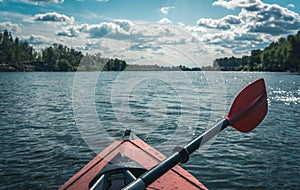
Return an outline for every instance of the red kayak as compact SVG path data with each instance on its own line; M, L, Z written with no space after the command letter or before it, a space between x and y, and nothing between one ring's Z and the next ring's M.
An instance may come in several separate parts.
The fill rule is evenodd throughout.
M263 79L258 79L244 88L237 96L233 102L227 116L221 120L201 135L183 147L175 147L174 152L171 156L167 158L148 144L130 134L130 130L125 131L123 139L115 141L63 185L60 189L78 189L82 190L86 189L99 190L132 190L155 189L162 189L166 190L177 189L187 190L200 189L208 189L202 184L196 178L178 165L178 163L186 163L192 153L228 126L231 126L241 132L249 132L262 122L267 113L268 107L265 83Z
M65 183L60 189L78 189L82 190L87 189L121 189L137 178L146 171L152 168L166 158L165 156L155 149L141 140L142 139L125 137L121 140L115 141L98 155L76 174ZM162 189L166 190L177 189L186 189L190 190L197 189L208 189L188 172L178 165L177 165L163 175L145 189Z

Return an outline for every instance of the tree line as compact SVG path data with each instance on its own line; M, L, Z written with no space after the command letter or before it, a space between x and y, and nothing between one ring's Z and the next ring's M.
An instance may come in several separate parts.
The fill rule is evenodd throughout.
M54 44L39 51L37 51L26 41L21 41L18 37L14 38L12 37L11 33L6 30L0 33L0 71L74 71L78 70L87 71L120 71L125 70L128 65L124 60L104 58L100 54L88 55L90 54L83 55L83 53L72 48L59 44ZM296 35L290 35L285 38L280 38L262 50L258 49L252 50L250 55L245 55L240 58L230 57L215 59L212 67L201 69L204 70L243 71L281 71L300 72L300 29ZM201 70L198 68L188 68L184 66L180 66L175 70ZM137 68L135 69L142 70L148 69L143 67L141 68ZM154 68L157 70L167 70L163 68Z
M219 58L214 60L213 67L215 69L226 71L242 71L240 70L249 71L281 71L300 72L300 29L296 35L290 35L286 38L282 37L277 40L278 41L273 42L268 46L262 50L258 49L252 50L250 56L245 55L240 58L232 57Z
M104 58L99 54L91 55L87 54L84 56L82 52L68 47L61 44L54 44L39 51L37 51L26 41L21 41L18 37L14 38L12 37L11 33L6 30L0 33L0 71L75 71L78 69L86 71L102 70L105 71L115 71L124 70L127 65L125 61L117 59L112 59ZM83 58L86 62L82 62ZM83 63L80 68L81 63Z

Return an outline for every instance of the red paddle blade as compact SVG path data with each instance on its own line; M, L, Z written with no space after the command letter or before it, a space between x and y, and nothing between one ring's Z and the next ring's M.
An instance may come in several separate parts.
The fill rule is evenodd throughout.
M226 118L229 122L229 125L242 132L246 132L250 131L256 127L263 120L267 113L268 108L267 97L266 89L264 79L261 78L255 81L244 88L238 95L235 99Z

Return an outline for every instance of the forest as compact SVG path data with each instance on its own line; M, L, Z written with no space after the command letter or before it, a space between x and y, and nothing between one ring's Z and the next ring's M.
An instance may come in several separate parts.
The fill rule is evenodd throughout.
M76 71L79 69L85 71L93 71L97 70L106 71L117 71L124 70L127 66L126 62L122 60L116 59L103 58L100 54L90 55L89 54L83 55L83 53L72 48L59 44L54 44L39 51L37 51L26 41L21 41L18 37L14 38L12 37L11 33L6 30L4 32L0 32L0 71ZM80 64L83 58L86 61L85 64Z
M285 38L283 37L278 39L277 41L273 42L268 46L262 50L258 49L251 51L251 55L246 55L239 58L233 57L235 56L216 59L214 60L213 67L215 70L230 71L279 71L300 72L300 29L296 35L290 35Z

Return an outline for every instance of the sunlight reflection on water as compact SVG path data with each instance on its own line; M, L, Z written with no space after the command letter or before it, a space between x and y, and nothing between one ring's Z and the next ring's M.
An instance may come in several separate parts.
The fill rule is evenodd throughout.
M212 98L217 97L218 93L211 94L214 89L208 89L208 84L202 74L193 78L193 90L189 91L189 86L174 76L176 88L161 80L146 80L135 85L129 96L128 102L131 120L132 127L137 129L140 138L167 154L174 146L169 143L178 128L177 139L188 141L194 136L200 134L215 121L225 114L223 110L228 110L234 97L245 85L254 80L261 77L265 78L268 92L269 112L264 122L251 133L240 133L231 128L224 130L215 140L211 146L192 155L189 162L183 166L194 175L210 189L295 189L299 188L300 168L300 130L299 125L300 111L299 102L300 94L299 75L283 73L224 72L226 101L226 106L220 99L215 101L216 105L212 110ZM95 126L95 122L87 117L79 118L85 123L89 123L87 127L94 127L87 131L92 137L100 127L104 127L113 138L117 138L121 134L123 129L114 113L115 109L120 111L122 116L128 117L124 111L119 98L112 101L110 95L118 73L107 73L96 79L97 83L104 88L94 90L94 101L90 102L87 97L81 99L81 104L73 105L72 93L73 87L74 73L1 73L0 78L0 110L1 160L0 164L1 188L6 189L39 189L43 188L56 189L92 159L96 154L86 143L79 130L74 117L74 106L86 106L86 112L83 116L89 116L89 106L95 107L97 119L101 121L101 126ZM169 77L169 72L159 72L160 78ZM98 136L95 140L100 146L103 139ZM179 98L179 88L187 93ZM83 85L78 91L78 95L86 93L79 90L86 90ZM182 114L186 114L183 122L179 118ZM150 131L143 130L143 126L147 128L152 127ZM215 88L218 88L219 81L215 81ZM183 127L177 128L180 121ZM210 116L213 109L215 116ZM91 80L86 80L87 86ZM98 147L100 151L105 147ZM121 79L126 81L126 76ZM199 103L194 104L195 100ZM163 147L159 146L164 143Z

